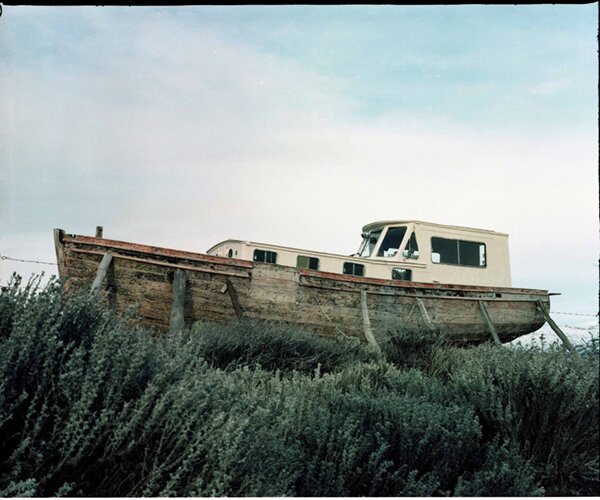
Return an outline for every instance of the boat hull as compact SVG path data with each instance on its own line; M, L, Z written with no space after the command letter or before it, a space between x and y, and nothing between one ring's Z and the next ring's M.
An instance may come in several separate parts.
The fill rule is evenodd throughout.
M112 261L102 285L108 303L119 312L136 305L139 319L145 325L163 331L172 327L173 283L177 269L185 272L185 289L182 306L184 324L189 326L196 321L226 322L242 318L266 320L295 324L322 336L335 337L343 336L364 339L366 331L370 330L377 341L385 341L389 332L401 328L419 328L423 327L443 330L448 340L459 343L478 343L492 340L490 326L482 309L482 303L501 342L506 342L538 329L546 322L538 304L549 308L549 296L546 290L465 286L397 281L357 277L207 255L87 236L67 235L61 230L54 230L59 276L67 289L92 286L104 254L111 253Z

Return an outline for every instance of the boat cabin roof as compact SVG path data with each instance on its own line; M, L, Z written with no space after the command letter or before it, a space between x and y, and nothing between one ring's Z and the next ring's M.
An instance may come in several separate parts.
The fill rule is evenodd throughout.
M507 236L509 234L490 230L476 228L461 226L447 225L422 221L416 220L384 220L370 223L366 225L361 230L366 233L374 229L378 229L387 226L404 225L411 224L436 228L451 229L472 232L477 232L495 235Z
M446 225L413 220L383 220L363 226L362 241L357 251L349 256L238 240L229 240L219 243L207 251L211 255L235 257L243 259L335 273L374 278L411 281L504 287L511 285L508 245L508 234L482 229Z

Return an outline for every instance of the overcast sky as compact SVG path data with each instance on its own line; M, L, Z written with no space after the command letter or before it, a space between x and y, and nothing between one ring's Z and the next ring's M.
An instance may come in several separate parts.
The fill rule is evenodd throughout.
M553 302L553 311L596 314L598 307L598 4L586 5L494 6L181 7L177 8L5 7L0 22L0 255L54 262L52 228L59 227L70 233L93 235L95 226L103 224L105 237L203 252L228 237L348 254L357 250L361 226L380 219L412 219L485 228L509 233L513 285L562 292ZM5 284L11 273L56 272L54 267L0 260L0 284Z

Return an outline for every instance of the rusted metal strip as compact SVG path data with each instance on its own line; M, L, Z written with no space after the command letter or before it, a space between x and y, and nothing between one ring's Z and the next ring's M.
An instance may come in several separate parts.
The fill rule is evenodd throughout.
M546 321L552 329L557 335L563 343L570 351L575 352L575 348L574 347L568 338L564 333L553 320L550 316L548 311L544 305L541 301L537 301L536 304L538 308L542 313Z
M419 299L417 296L416 300L422 316L425 321L426 324L429 329L433 329L433 325L429 315L425 306L423 302L420 297Z
M242 310L241 306L239 302L238 296L234 286L230 279L226 279L226 286L235 311L236 316L239 320L242 316Z
M488 326L491 335L493 340L496 345L500 345L502 344L497 334L486 306L484 302L481 299L479 302L479 306L483 316Z
M366 338L369 343L380 356L382 353L381 349L374 336L370 325L370 321L368 313L367 302L367 293L365 290L361 290L361 308L363 323L364 333Z
M140 258L116 253L112 253L114 258L128 260L166 267L198 272L245 278L249 278L251 277L249 273L240 273L200 268L179 264L175 264L167 262L149 259ZM76 253L81 253L95 255L105 255L101 251L73 248L69 250Z
M173 293L170 320L170 332L174 333L182 330L185 326L184 315L185 296L186 286L186 278L185 271L178 269L174 272L173 287Z
M112 261L113 257L112 253L105 253L100 264L93 283L90 290L90 295L95 294L100 289L105 278L109 267Z

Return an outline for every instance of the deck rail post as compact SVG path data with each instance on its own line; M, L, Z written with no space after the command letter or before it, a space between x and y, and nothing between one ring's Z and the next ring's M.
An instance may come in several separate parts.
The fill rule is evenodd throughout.
M184 317L185 291L186 291L186 275L184 270L176 269L174 273L173 284L172 286L173 292L170 320L170 325L169 332L174 333L180 331L184 328L185 324Z
M493 340L496 345L502 345L502 344L498 336L486 306L482 300L479 300L479 306L482 314L487 325Z
M94 280L90 290L90 296L95 295L101 287L103 283L110 265L113 259L112 253L108 252L104 254L98 269Z
M566 348L572 352L576 351L574 347L568 338L564 333L553 320L550 316L548 311L540 300L537 300L536 303L537 307L542 313L546 321L552 329L562 341Z
M361 299L361 308L363 323L364 333L366 338L369 343L374 349L378 356L382 355L381 349L374 336L370 325L370 321L368 313L367 302L367 293L364 289L360 291Z

